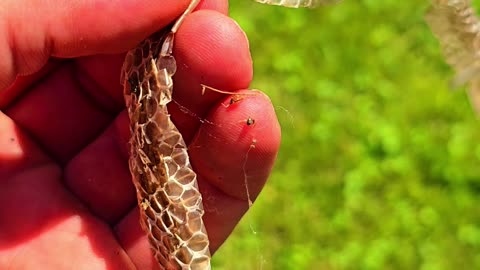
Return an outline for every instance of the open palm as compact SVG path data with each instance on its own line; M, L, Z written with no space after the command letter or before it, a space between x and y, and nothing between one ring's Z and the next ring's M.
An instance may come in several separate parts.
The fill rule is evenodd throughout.
M173 21L188 4L188 0L140 1L53 1L40 5L39 1L27 0L20 1L8 0L0 3L0 17L5 24L0 24L0 88L0 218L0 269L152 269L156 267L145 236L139 226L134 189L127 164L128 123L119 77L125 51L153 32ZM213 253L223 242L248 208L246 182L252 199L258 195L270 172L278 150L280 135L279 126L269 99L259 91L239 91L232 104L232 97L214 92L201 93L200 84L231 91L248 87L253 74L247 39L236 24L226 16L227 0L205 0L198 11L189 16L177 35L175 51L179 69L174 79L174 101L170 109L173 119L186 139L194 168L199 175L199 185L203 195L206 213L204 217ZM255 125L246 125L247 118L255 118Z

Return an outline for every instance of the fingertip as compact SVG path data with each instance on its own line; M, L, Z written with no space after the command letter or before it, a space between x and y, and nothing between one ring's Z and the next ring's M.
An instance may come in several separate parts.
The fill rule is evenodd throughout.
M280 144L281 130L270 99L260 91L248 91L244 90L235 95L225 98L210 112L206 122L200 127L189 148L193 164L198 173L218 189L231 196L236 198L253 200L259 193L266 181L274 164Z
M183 63L183 71L181 65L177 76L180 77L184 75L182 72L187 70L191 72L202 71L202 76L198 76L196 79L204 79L202 83L222 89L239 89L248 87L253 75L252 60L249 49L248 39L246 35L236 22L232 19L218 12L209 10L202 10L192 14L186 19L182 28L177 35L175 51L178 62Z

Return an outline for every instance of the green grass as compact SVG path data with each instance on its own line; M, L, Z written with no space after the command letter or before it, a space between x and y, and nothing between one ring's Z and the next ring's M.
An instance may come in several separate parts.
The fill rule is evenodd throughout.
M255 67L253 87L261 89L271 96L282 126L283 139L278 161L269 182L253 207L213 259L213 269L245 269L326 269L330 270L419 269L423 270L480 269L480 122L475 118L464 91L452 92L447 87L453 72L444 62L437 42L431 34L423 19L428 1L366 0L347 0L338 5L311 10L297 10L261 5L248 0L231 1L231 14L242 26L249 36Z

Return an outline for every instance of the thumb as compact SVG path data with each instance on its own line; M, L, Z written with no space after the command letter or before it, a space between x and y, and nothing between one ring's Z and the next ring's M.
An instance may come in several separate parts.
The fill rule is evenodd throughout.
M189 0L116 0L74 0L68 1L6 0L0 2L0 60L0 92L12 83L17 75L25 75L38 71L47 61L50 56L61 57L73 57L104 53L118 53L134 46L138 41L171 22L185 9L188 4Z

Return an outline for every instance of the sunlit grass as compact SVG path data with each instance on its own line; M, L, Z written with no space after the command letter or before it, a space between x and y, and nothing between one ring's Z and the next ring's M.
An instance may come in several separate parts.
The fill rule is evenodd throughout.
M353 269L420 269L424 270L461 269L480 269L480 123L475 119L464 92L453 92L446 88L453 72L444 64L438 44L422 19L428 1L361 0L345 1L337 6L308 10L296 10L260 5L248 0L231 1L231 14L245 30L250 40L255 67L255 78L252 86L268 93L277 109L283 132L282 148L272 177L254 206L214 258L213 269Z

